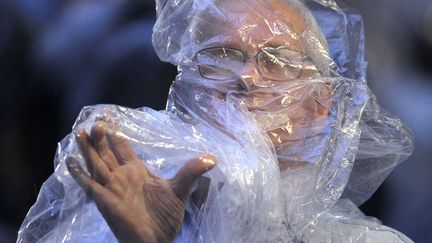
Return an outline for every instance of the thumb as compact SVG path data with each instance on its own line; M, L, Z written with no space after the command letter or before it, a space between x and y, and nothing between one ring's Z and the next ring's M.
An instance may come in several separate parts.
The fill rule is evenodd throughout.
M216 158L208 153L203 156L189 160L177 173L171 181L171 187L177 196L181 199L185 199L189 192L191 188L193 183L203 174L214 167L217 163Z

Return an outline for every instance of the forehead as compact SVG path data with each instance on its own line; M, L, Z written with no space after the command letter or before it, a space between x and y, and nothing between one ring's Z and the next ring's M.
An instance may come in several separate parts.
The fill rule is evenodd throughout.
M252 49L258 49L267 46L278 47L283 46L298 50L305 49L300 37L305 30L305 22L303 17L282 0L252 1L240 1L242 0L232 1L227 0L222 3L221 7L225 17L223 29L226 35L230 37L223 44L238 46L239 48Z

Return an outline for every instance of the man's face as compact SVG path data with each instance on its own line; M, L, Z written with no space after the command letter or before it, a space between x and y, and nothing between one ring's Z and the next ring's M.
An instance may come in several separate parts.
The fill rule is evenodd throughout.
M312 81L320 77L320 73L312 61L307 55L303 35L307 26L302 17L281 0L271 0L269 1L251 1L246 4L241 1L226 1L223 5L227 20L224 26L222 35L227 37L224 42L211 45L197 54L198 62L206 64L200 66L201 75L208 78L223 82L225 78L233 81L232 89L256 119L259 125L267 131L278 152L288 147L301 144L321 131L328 115L328 108L330 101L330 86L322 81Z

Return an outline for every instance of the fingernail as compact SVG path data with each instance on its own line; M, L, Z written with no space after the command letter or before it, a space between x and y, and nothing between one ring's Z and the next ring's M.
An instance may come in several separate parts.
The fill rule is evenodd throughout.
M65 159L65 163L69 168L71 164L70 157L68 157Z
M74 160L70 157L69 157L67 158L66 158L65 162L68 168L72 169L76 169L76 164Z
M103 130L104 128L105 127L103 122L99 122L96 124L96 128L101 129Z
M201 156L199 159L204 163L208 165L215 165L216 163L216 158L214 156L208 154Z
M82 129L78 130L75 134L76 138L81 139L83 136L85 131L83 130L85 129Z
M105 131L104 124L100 122L97 123L92 127L91 134L92 137L95 136L98 138L100 138L104 136Z

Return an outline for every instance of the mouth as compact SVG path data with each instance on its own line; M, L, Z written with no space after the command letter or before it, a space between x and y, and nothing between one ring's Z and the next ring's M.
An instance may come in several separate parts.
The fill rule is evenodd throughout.
M260 111L264 112L268 112L270 110L263 108L265 107L255 106L248 106L246 107L249 112Z
M272 112L272 113L281 111L282 110L292 109L294 107L287 107L281 104L280 105L280 101L272 100L267 100L269 101L261 102L257 102L254 104L246 104L246 107L248 111L253 112Z
M304 141L315 138L324 136L327 134L323 133L317 133L319 134L309 135L311 136L306 136L299 138L291 138L285 139L285 142L295 143L297 142Z
M278 112L282 110L294 110L301 106L301 105L306 100L302 100L295 97L291 97L278 94L278 95L273 93L266 97L264 96L259 96L247 97L242 100L245 106L249 111L274 112Z

